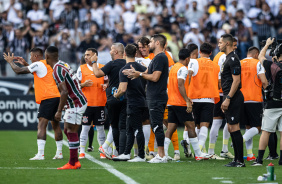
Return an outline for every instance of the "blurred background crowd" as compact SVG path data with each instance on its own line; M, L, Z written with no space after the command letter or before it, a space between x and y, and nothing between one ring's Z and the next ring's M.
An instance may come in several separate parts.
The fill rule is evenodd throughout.
M126 44L135 42L142 36L150 36L156 33L163 33L168 39L167 50L172 53L174 61L178 61L178 51L193 41L198 46L204 42L212 43L214 50L211 58L217 54L218 50L217 43L221 35L226 33L230 33L238 39L238 54L241 59L246 57L247 49L251 46L255 46L260 47L259 43L270 36L282 39L282 0L0 0L0 54L1 76L12 76L14 72L9 72L6 62L3 59L3 52L13 52L17 56L21 56L28 60L29 56L29 50L34 47L38 47L44 49L50 45L54 45L58 47L60 52L60 59L71 64L75 69L79 64L81 57L87 48L92 47L96 48L99 53L99 62L104 64L111 60L109 52L113 42L120 42Z

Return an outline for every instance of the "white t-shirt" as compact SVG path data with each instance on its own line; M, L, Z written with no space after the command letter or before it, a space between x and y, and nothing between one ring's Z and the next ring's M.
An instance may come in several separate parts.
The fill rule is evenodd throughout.
M64 6L64 2L66 1L62 0L52 0L50 5L49 9L53 11L53 16L55 20L58 20L60 17L61 12L65 9Z
M34 73L35 72L39 78L42 78L46 76L47 74L47 69L46 67L42 62L38 61L36 62L35 62L28 66L29 71L32 73Z
M203 43L205 40L203 34L200 33L198 34L197 35L192 32L187 32L189 33L186 33L183 39L183 43L186 44L190 41L191 42L192 42L198 46L199 48L200 44L199 38Z
M124 28L127 34L128 33L132 33L132 32L134 28L134 24L136 23L137 19L137 13L129 11L126 12L122 14L122 18L124 21Z
M188 73L188 69L184 66L180 68L177 73L177 79L184 79L184 82L187 78Z
M44 16L44 12L40 10L34 11L36 10L31 10L27 13L27 17L32 21L42 20ZM38 30L42 28L42 24L32 23L31 26L32 27L36 30Z
M82 80L82 76L81 67L78 67L76 75L79 81L81 81ZM87 64L87 66L89 69L89 70L93 71L93 68ZM108 76L104 76L104 80L108 80ZM97 65L98 66L99 66L98 62ZM93 74L95 73L91 74L91 75L95 75Z
M7 3L8 2L4 3L4 10L6 11L9 9L9 10L7 16L7 20L11 22L16 23L15 21L18 19L17 12L13 9L20 10L22 9L22 5L19 3L15 3L13 6L13 8L8 9L10 8L8 7L10 7L10 3L9 2Z
M151 61L149 58L146 59L142 57L141 58L139 57L135 57L135 62L136 62L142 65L147 67L147 69Z
M197 75L199 69L199 65L197 60L195 59L190 59L190 62L188 66L188 71L193 71L192 77L193 75L193 77ZM203 102L210 103L214 103L214 98L202 98L200 99L192 99L193 102ZM218 77L219 76L218 78L221 79L221 76L219 71Z

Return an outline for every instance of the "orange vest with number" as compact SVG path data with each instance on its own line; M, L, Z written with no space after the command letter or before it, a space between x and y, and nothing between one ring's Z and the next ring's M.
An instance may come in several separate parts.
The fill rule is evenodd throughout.
M169 67L173 66L175 63L170 55L167 51L165 51L165 55L166 55L168 59L168 63ZM151 61L154 57L155 56L154 53L150 53L149 55L149 59L151 59Z
M217 65L219 61L219 59L224 53L225 52L220 52L214 57L213 62L215 62ZM223 93L222 88L218 91L221 93Z
M33 73L34 77L34 82L35 96L36 102L37 104L41 104L41 101L48 99L59 97L60 97L60 94L57 86L55 81L53 77L53 70L50 65L49 66L46 62L46 60L41 60L38 62L42 62L45 65L47 69L47 73L43 78L39 78L36 73L36 72Z
M180 93L179 91L178 84L177 73L180 68L184 66L184 65L180 63L176 63L171 69L169 73L168 91L168 100L167 104L169 105L178 106L186 106L186 103L184 99ZM186 80L184 84L187 96L188 96L189 77L188 75L187 76Z
M104 91L103 90L102 84L104 84L104 77L98 78L96 78L92 71L88 68L87 64L85 64L80 66L82 76L81 83L84 83L85 81L90 79L93 83L93 85L89 87L84 87L83 86L82 91L88 101L87 106L105 106L107 100L106 96L106 92ZM105 65L99 64L98 63L98 67L101 68Z
M220 70L218 64L217 64L213 62L208 58L200 58L198 59L197 60L199 65L199 69L197 75L191 78L191 82L189 88L189 97L192 99L210 98L214 98L216 104L219 100L218 79L218 74Z
M263 102L262 92L261 87L262 89L262 83L259 79L257 75L257 65L259 61L259 60L251 58L246 58L242 60L241 61L241 86L242 84L241 92L243 93L244 97L244 101L252 101Z

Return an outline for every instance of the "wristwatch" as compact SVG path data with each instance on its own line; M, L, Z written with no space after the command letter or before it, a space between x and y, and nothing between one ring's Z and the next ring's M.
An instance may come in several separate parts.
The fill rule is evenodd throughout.
M92 61L92 64L96 63L98 61Z
M143 73L140 73L139 76L142 77L143 75Z
M232 97L231 98L228 94L226 97L227 99L231 99Z

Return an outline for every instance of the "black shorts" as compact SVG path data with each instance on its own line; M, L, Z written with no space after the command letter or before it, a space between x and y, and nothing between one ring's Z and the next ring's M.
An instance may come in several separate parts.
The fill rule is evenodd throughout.
M91 125L92 120L93 121L93 125L104 125L105 119L105 107L103 106L96 107L92 107L88 106L84 114L83 113L82 121L82 125Z
M234 125L239 123L241 119L241 114L244 103L244 98L242 93L239 89L231 99L230 102L228 109L225 113L225 117L228 124L229 123L230 125ZM226 96L224 96L223 101L225 100Z
M263 104L261 103L244 103L242 110L241 123L245 125L248 125L252 127L261 127L262 119L263 108Z
M54 119L54 117L57 111L60 100L60 99L58 96L57 98L53 98L44 100L42 101L39 107L38 114L37 118L41 118L41 117L51 121L55 120Z
M216 105L215 103L214 108L213 117L220 117L225 118L225 115L222 110L221 107L223 100L223 96L220 96L220 100Z
M145 122L145 121L150 119L149 112L149 111L148 107L145 107L143 111L141 121L144 122Z
M213 117L214 103L202 102L193 102L193 115L195 120L195 124L200 124L202 122L207 122L212 123L213 119Z
M159 126L163 126L163 117L167 101L156 101L150 100L149 102L148 100L148 105L150 120L150 124L151 122L152 127Z
M192 114L193 113L187 113L187 110L186 112L187 107L185 106L168 106L168 121L169 123L182 124L180 123L184 124L187 121L194 121Z

